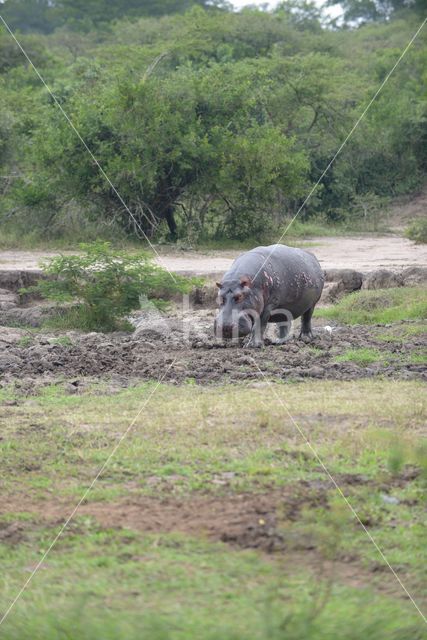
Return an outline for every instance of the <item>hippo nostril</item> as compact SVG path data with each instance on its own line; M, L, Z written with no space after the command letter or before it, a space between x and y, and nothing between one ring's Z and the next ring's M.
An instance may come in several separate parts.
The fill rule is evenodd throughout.
M217 325L216 328L216 334L218 337L229 338L233 337L234 333L235 331L236 333L237 328L236 326L228 325Z

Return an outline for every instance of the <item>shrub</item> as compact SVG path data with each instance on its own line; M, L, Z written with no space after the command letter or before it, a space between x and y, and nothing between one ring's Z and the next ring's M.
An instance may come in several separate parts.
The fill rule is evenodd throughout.
M421 218L414 221L409 225L405 231L406 237L418 243L427 243L427 218Z
M143 252L130 255L123 251L113 251L109 242L98 242L91 244L80 244L82 253L78 255L60 255L45 262L42 266L44 273L48 278L39 282L33 289L45 297L60 302L76 302L59 322L89 330L113 330L124 326L123 319L131 311L139 307L141 298L146 297L156 306L163 306L166 302L161 296L187 292L195 281L177 276L171 276L167 271L155 264L149 255Z

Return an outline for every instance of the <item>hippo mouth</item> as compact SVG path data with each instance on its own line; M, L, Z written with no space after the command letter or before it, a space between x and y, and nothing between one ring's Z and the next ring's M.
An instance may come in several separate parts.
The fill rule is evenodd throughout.
M227 339L239 338L247 336L252 332L254 321L250 314L241 314L238 320L238 324L223 323L217 320L215 321L214 328L215 335L220 338Z

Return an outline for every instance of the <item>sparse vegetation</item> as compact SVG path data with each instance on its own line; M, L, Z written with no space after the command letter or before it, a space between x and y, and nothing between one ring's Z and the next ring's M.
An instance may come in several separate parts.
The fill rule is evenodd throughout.
M124 251L113 251L109 243L100 242L80 245L81 254L75 255L62 255L52 258L44 263L43 270L48 278L40 280L37 286L32 289L47 298L63 303L74 303L70 309L65 308L60 314L49 321L50 325L62 328L80 328L87 330L111 331L120 327L126 328L125 315L141 306L141 300L146 297L152 305L162 306L165 302L161 295L189 291L194 281L177 275L173 276L153 262L152 257L145 253L130 254Z
M375 349L369 348L358 348L354 349L350 349L335 358L337 362L341 362L352 361L362 366L365 366L375 362L384 361L388 358L386 354Z
M317 315L336 320L345 324L366 324L379 323L384 324L406 320L422 320L427 318L427 289L420 287L402 287L380 290L364 290L353 293L345 297L336 304L329 307L317 310ZM401 331L405 331L407 327L403 327Z
M417 243L427 243L427 218L424 217L417 220L410 224L406 230L405 233L406 236Z
M19 346L24 348L29 346L31 345L33 341L33 337L28 335L27 336L23 336L18 342L18 344Z

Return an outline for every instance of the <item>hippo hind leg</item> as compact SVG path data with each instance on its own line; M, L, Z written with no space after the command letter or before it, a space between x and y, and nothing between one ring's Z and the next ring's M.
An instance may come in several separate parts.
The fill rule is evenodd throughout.
M311 339L313 336L311 324L311 321L314 309L314 305L304 313L301 318L301 328L299 336L299 339L307 338Z

